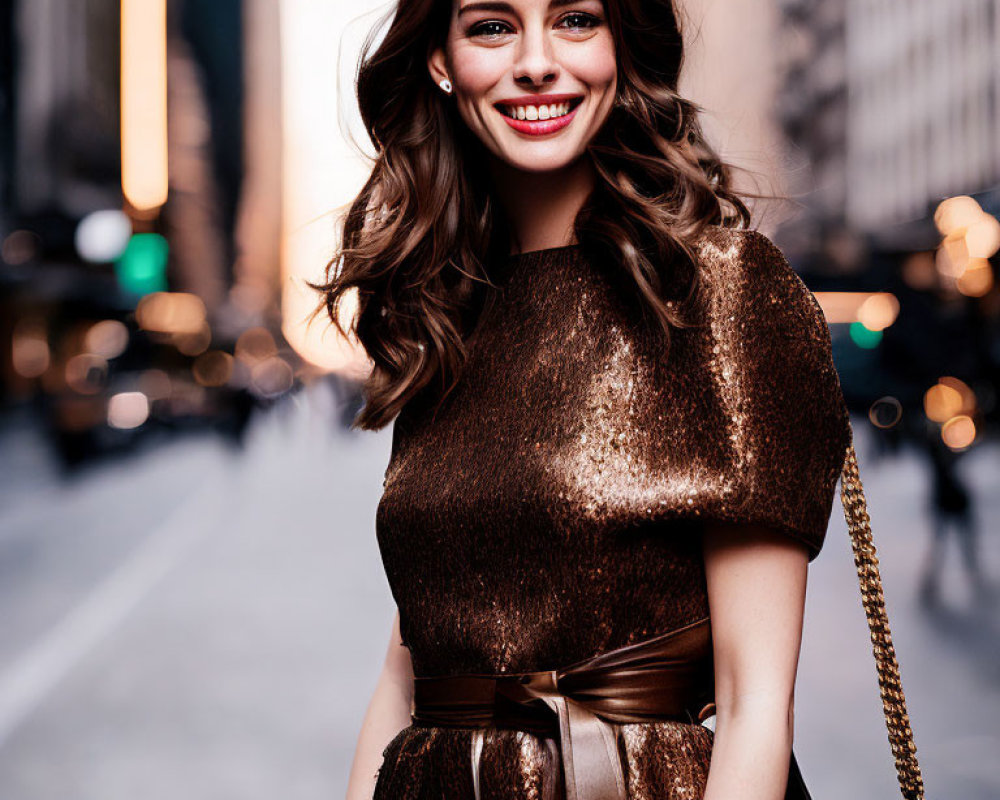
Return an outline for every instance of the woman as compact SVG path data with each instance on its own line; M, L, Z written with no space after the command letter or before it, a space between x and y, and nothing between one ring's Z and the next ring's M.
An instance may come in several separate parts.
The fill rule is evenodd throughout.
M694 106L676 94L683 53L676 9L666 0L402 0L383 41L365 55L357 82L362 116L378 152L372 175L346 217L341 251L328 270L324 304L334 322L345 291L358 289L356 332L375 364L358 426L376 430L395 418L392 453L376 518L379 546L397 607L385 663L361 731L348 788L348 800L390 800L500 798L774 800L808 797L792 754L794 686L802 628L807 568L822 546L850 430L821 308L765 235L746 228L751 215L730 184L730 172L703 138Z

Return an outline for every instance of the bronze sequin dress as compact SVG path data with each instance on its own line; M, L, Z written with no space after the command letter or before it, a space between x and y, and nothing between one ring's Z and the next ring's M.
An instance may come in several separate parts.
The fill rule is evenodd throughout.
M579 245L530 252L509 258L494 302L484 313L460 381L436 411L412 400L398 416L375 525L380 550L416 676L549 670L679 628L709 615L700 528L706 519L764 524L807 545L810 562L822 548L850 429L825 319L815 299L775 245L761 232L712 226L699 243L702 278L699 325L674 331L669 356L664 358L662 334L639 318L611 278L615 264L597 262ZM713 742L713 730L698 723L661 721L620 725L621 756L630 800L693 800L703 795ZM389 742L378 774L374 800L474 800L470 753L471 730L410 726ZM481 753L480 800L528 800L550 796L559 756L549 738L507 728L487 729Z

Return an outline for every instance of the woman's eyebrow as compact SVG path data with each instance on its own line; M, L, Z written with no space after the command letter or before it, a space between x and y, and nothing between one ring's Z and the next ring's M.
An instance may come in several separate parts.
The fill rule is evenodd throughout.
M461 16L463 13L475 10L502 12L512 12L513 10L510 4L506 2L499 2L492 0L487 0L484 2L473 2L461 8L458 12L458 16Z
M466 12L476 10L483 11L502 12L513 13L514 10L510 3L499 0L481 0L478 2L473 2L466 5L458 10L458 17ZM580 0L551 0L549 5L556 8L577 3Z

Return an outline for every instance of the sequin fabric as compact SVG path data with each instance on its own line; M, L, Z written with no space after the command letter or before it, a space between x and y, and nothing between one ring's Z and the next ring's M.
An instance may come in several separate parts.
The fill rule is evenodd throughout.
M375 525L380 550L416 675L519 672L551 669L687 625L709 613L701 545L702 526L708 520L764 524L806 545L811 562L822 548L851 426L831 354L829 330L816 300L775 245L761 232L710 227L698 245L703 286L694 327L676 330L668 353L655 325L641 322L612 263L600 263L578 245L514 255L504 267L494 301L484 313L461 378L439 409L415 399L398 416ZM620 744L630 800L674 800L703 796L714 733L702 724L664 721L621 726ZM374 800L473 800L469 730L409 726L384 750ZM559 756L554 741L515 730L487 729L482 743L481 800L562 800L561 786L544 784Z

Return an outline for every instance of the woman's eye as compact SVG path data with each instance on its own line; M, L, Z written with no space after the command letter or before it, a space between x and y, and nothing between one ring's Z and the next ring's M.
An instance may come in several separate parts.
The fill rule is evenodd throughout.
M510 32L510 27L507 23L500 21L493 21L488 20L475 24L468 30L468 35L477 37L494 38Z
M574 12L567 15L560 20L560 24L569 23L566 27L574 29L586 29L595 27L600 25L600 19L588 13Z

